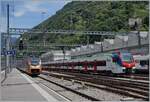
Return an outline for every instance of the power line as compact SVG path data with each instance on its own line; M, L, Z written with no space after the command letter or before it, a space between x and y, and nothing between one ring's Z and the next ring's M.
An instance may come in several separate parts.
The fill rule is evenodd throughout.
M118 34L125 35L128 33L126 32L118 32L104 31L84 31L70 30L53 30L55 29L51 30L46 30L45 28L44 33L49 34L62 34L63 35L68 34L66 35L74 34L89 35L103 35L101 36L106 35L108 35L113 36ZM9 29L10 33L22 34L26 33L31 34L36 34L34 33L38 34L42 34L44 32L40 29L36 29L22 28L11 28Z

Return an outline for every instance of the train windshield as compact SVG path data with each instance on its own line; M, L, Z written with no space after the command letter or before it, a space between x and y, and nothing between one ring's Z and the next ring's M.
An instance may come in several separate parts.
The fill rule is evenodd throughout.
M40 61L39 59L32 59L31 61L31 65L39 65Z
M122 61L127 62L133 62L133 56L130 54L122 54Z

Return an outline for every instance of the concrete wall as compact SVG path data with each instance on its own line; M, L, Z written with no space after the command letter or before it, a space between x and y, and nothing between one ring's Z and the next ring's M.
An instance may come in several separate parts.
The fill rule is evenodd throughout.
M124 36L117 35L114 40L113 45L111 42L112 39L104 39L104 41L102 42L96 42L95 45L94 43L92 48L88 46L83 50L81 50L75 51L71 53L71 56L74 56L81 55L94 53L101 52L102 45L101 47L102 44L103 46L103 51L108 51L112 50L112 51L116 49L133 49L133 51L137 52L137 53L141 51L142 53L144 50L144 53L148 53L149 50L147 49L150 47L144 45L149 45L149 32L140 32L141 47L138 47L138 36L136 31L132 31L134 32L130 32L128 35Z
M140 34L141 38L140 36L141 40L141 44L143 45L144 44L148 44L149 42L149 33L147 32L141 32Z
M110 50L110 49L114 48L114 39L104 39L103 45L103 49L106 50Z

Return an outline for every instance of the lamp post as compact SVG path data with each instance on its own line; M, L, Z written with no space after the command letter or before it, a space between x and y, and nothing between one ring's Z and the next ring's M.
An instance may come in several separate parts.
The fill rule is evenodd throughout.
M7 67L6 64L7 66L6 59L6 53L5 55L6 48L5 47L3 48L4 56L5 60L4 58L5 62L5 79L7 76L7 72L6 71Z
M90 41L90 37L87 33L87 45L89 45ZM89 25L89 17L87 20L87 25ZM87 31L87 26L86 29Z
M135 29L137 30L138 40L138 45L141 46L141 42L140 35L140 23L139 25L136 21L135 24Z
M7 4L7 35L6 46L6 50L9 51L10 49L10 40L9 27L9 4ZM10 68L10 59L9 55L6 55L6 63L7 69L5 71L7 72L8 69L9 72Z

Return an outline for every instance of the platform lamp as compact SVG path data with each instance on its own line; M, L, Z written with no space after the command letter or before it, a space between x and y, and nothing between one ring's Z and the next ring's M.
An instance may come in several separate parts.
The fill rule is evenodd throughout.
M140 18L129 18L129 22L128 22L130 27L134 30L138 31L137 32L138 40L138 44L140 48L141 45L140 32L140 28L142 23L142 19Z

